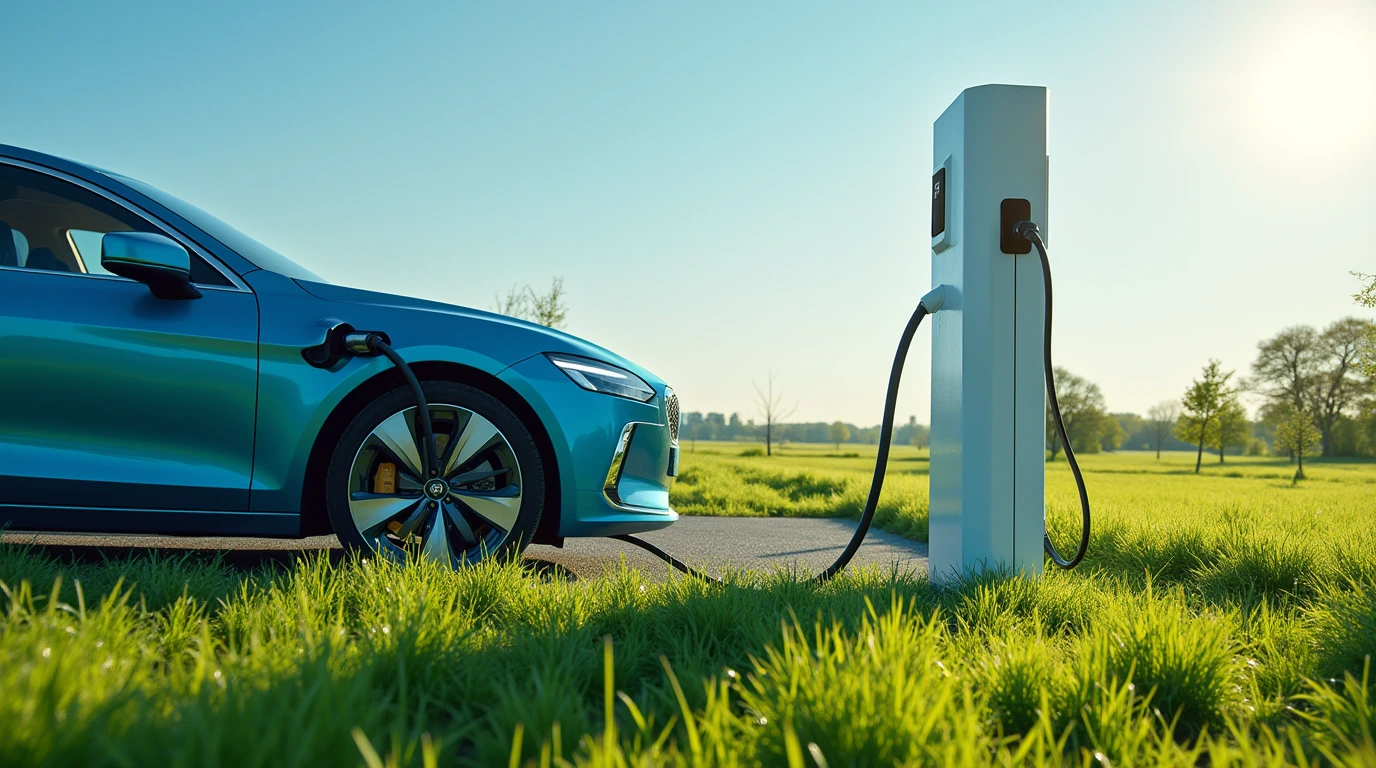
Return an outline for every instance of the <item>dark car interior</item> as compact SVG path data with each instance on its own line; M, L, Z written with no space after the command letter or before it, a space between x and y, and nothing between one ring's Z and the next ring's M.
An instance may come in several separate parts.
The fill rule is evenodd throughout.
M0 247L0 266L20 267L38 270L84 273L99 272L99 253L84 255L95 264L89 264L70 235L71 231L103 233L117 231L131 231L139 228L114 218L96 209L29 186L10 184L0 190L0 234L8 234L9 248Z
M82 274L110 274L100 266L101 238L105 233L135 231L158 232L156 228L136 215L87 189L20 168L0 166L0 267ZM226 278L193 252L191 258L192 282L209 285L231 285Z

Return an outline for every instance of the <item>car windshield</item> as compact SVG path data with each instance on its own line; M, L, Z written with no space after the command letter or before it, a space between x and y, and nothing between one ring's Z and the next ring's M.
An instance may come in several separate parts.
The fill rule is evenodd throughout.
M101 171L143 194L177 214L250 262L260 268L292 278L320 282L329 282L320 276L201 209L153 186L116 173Z

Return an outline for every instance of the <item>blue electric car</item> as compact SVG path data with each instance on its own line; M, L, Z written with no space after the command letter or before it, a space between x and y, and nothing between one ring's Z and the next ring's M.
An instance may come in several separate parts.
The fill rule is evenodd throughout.
M678 402L666 383L628 360L573 336L519 320L457 306L337 286L183 201L134 179L37 152L0 145L0 527L23 530L299 537L334 532L345 545L395 557L414 551L453 565L518 552L527 543L650 531L675 522L668 495L678 467ZM335 354L328 344L342 328L385 336L421 382L435 439L435 472L427 471L416 401L402 371L383 357ZM378 254L379 263L402 266L404 255Z

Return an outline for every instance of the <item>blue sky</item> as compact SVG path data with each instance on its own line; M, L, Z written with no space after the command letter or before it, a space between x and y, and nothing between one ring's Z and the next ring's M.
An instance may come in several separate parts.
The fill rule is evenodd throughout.
M1056 362L1101 384L1112 410L1137 410L1180 393L1210 356L1245 370L1260 339L1292 323L1322 324L1352 313L1353 268L1376 273L1376 13L1370 2L1304 3L600 3L568 4L16 3L6 9L7 44L0 51L0 141L71 157L143 179L204 207L336 282L487 308L511 285L565 276L572 330L645 364L676 387L689 410L753 413L753 384L772 368L799 418L877 423L893 345L912 307L929 286L928 202L932 122L964 87L990 82L1041 84L1050 88L1051 224L1057 283ZM928 418L928 357L925 333L910 359L899 415Z

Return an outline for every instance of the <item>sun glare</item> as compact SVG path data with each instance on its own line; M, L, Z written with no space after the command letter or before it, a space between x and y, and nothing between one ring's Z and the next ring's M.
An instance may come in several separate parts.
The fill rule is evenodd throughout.
M1258 42L1259 47L1250 58L1254 65L1248 73L1253 134L1271 150L1290 155L1337 158L1359 150L1369 150L1376 141L1376 21L1369 14L1359 12L1343 16L1302 17L1291 19Z

